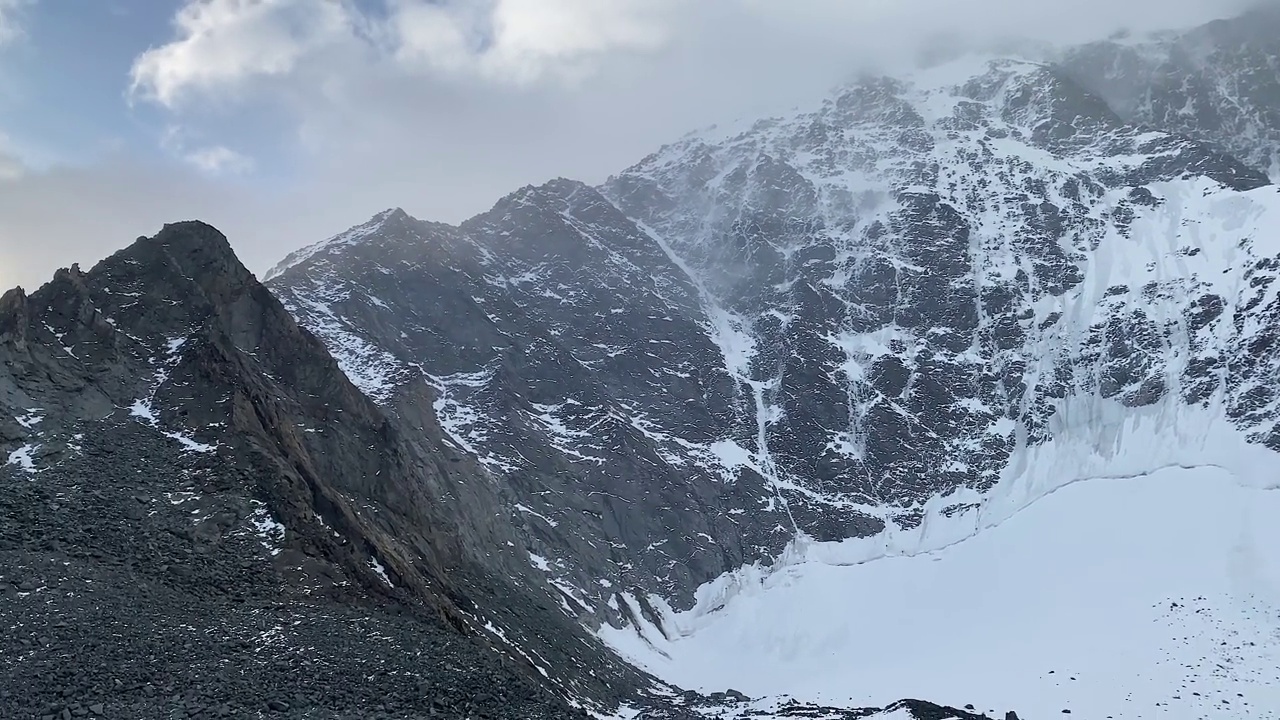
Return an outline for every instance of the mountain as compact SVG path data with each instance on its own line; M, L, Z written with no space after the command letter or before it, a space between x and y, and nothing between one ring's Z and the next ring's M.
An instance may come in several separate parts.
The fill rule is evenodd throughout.
M544 583L506 516L511 511L490 473L443 431L432 412L432 386L410 377L396 391L403 404L388 413L351 383L317 337L296 322L273 295L239 263L224 236L203 222L170 224L85 272L73 265L30 296L19 288L0 296L0 513L0 649L6 659L0 678L0 714L14 718L123 717L436 718L579 718L616 710L624 702L651 718L740 717L762 711L759 704L737 694L681 693L628 665L557 606L565 600ZM792 701L767 710L778 717L983 717L915 699L880 708L828 708Z
M1249 493L1231 501L1263 506L1280 442L1276 396L1280 195L1269 179L1274 78L1276 14L1260 12L1179 34L1093 43L1045 63L1002 57L966 57L896 78L865 77L794 113L694 132L595 187L563 179L521 189L459 227L423 222L397 209L289 257L269 274L268 285L300 323L326 342L343 371L393 415L414 412L405 389L423 382L453 448L475 456L494 482L531 562L558 591L563 613L593 629L632 661L677 685L709 692L729 683L754 695L781 693L833 704L887 701L844 686L803 683L805 655L851 673L874 639L851 599L860 580L810 584L833 568L887 567L882 560L939 555L1017 520L1034 503L1078 482L1152 476L1176 468L1219 468ZM824 598L810 614L790 616L782 589L791 582ZM802 642L783 630L813 620L805 633L843 626L845 641ZM1211 610L1258 632L1272 632L1226 600ZM1153 576L1148 608L1188 600ZM926 576L906 575L876 589L891 600ZM920 613L945 613L944 588L924 586L934 605L912 606ZM1163 679L1143 689L1142 701L1172 702ZM939 684L934 700L963 705L963 691ZM888 670L931 688L904 660ZM1068 577L1095 588L1087 567L1076 564ZM922 639L919 652L956 659ZM1089 537L1089 517L1077 516L1080 542ZM1052 616L1033 626L1052 638ZM1129 499L1155 506L1160 493ZM1240 553L1266 545L1241 539Z
M224 236L205 224L175 223L84 272L74 266L31 295L15 289L0 298L0 436L9 475L0 486L0 588L4 657L0 711L5 717L75 716L146 717L246 717L264 710L280 717L424 717L478 711L493 717L577 717L571 696L609 704L640 678L554 608L501 515L492 483L470 457L451 451L436 425L404 412L396 422L348 381L319 340L300 326L235 257ZM547 683L545 666L555 666L558 688Z
M1272 183L1278 14L1261 10L1183 33L1095 42L1043 62L973 55L896 77L863 77L792 113L693 132L595 187L563 178L520 189L460 226L420 221L398 208L289 256L258 283L216 230L197 222L169 225L88 271L70 268L30 296L17 289L0 300L0 593L5 593L0 709L7 716L559 717L692 718L802 717L930 720L1033 717L1276 717L1280 559L1275 554L1280 352L1280 191Z
M1099 444L1102 419L1187 407L1275 450L1275 415L1268 406L1273 363L1275 251L1261 232L1278 199L1265 174L1208 144L1126 123L1057 69L1018 60L943 67L905 82L880 79L849 86L809 112L686 138L594 189L564 179L522 190L457 228L423 223L394 211L314 249L268 283L292 312L328 344L347 373L392 408L403 382L424 379L436 389L435 408L458 448L475 452L507 493L529 548L561 587L573 614L613 620L648 611L644 597L653 593L686 610L699 586L742 565L777 556L797 534L824 543L917 526L933 502L947 515L970 506L1042 445ZM1195 222L1195 234L1163 229Z

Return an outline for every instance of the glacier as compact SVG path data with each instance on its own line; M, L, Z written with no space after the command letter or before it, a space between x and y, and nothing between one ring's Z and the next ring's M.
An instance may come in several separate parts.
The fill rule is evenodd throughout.
M829 705L863 707L902 697L925 697L958 707L969 704L993 715L1011 706L1030 719L1070 713L1087 718L1277 718L1280 708L1280 560L1279 492L1244 482L1223 467L1168 468L1135 477L1090 480L1068 484L987 530L948 545L940 534L912 545L903 538L857 540L839 548L797 542L776 567L740 572L705 589L695 610L665 614L663 628L604 629L600 635L624 657L674 685L709 692L732 688L756 697L786 697ZM970 518L953 518L959 536L971 529Z

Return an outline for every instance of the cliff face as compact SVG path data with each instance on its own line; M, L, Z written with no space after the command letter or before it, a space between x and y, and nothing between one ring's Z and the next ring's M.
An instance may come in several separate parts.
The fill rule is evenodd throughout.
M73 267L30 296L15 290L0 298L0 440L12 476L5 484L4 578L19 598L7 607L30 627L38 616L75 618L54 588L94 580L104 606L142 623L136 609L176 603L226 634L218 642L260 629L243 624L258 612L267 624L306 614L294 601L363 619L375 628L418 627L395 617L407 608L422 627L394 640L382 657L340 657L334 645L283 633L278 644L253 650L265 660L282 656L339 666L426 663L416 677L448 674L448 657L422 662L426 649L453 644L452 662L464 656L481 670L448 692L462 698L470 685L511 687L528 695L529 712L556 715L570 711L531 682L544 680L536 665L553 665L563 693L608 703L634 677L559 612L531 576L529 561L500 515L496 489L471 458L448 447L428 409L407 432L348 381L320 341L298 323L237 260L220 232L200 223L178 223L107 259L87 273ZM40 681L52 646L37 638L10 668L5 688L28 688L33 708L61 691ZM301 699L280 701L295 707L358 700L358 692L320 670ZM406 681L392 703L426 712L431 700ZM151 687L182 678L191 670L161 664ZM409 405L431 408L431 389L424 385L405 392ZM147 687L93 689L121 703ZM233 696L223 700L238 711L271 698ZM54 556L75 558L64 572L44 561ZM335 630L334 642L351 642L350 632ZM312 615L307 624L323 634L323 623ZM162 633L148 643L176 642Z

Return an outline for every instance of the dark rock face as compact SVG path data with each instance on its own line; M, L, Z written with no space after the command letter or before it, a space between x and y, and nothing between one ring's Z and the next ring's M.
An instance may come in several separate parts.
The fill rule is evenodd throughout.
M652 239L594 190L578 183L557 181L540 188L526 188L456 230L392 214L376 218L359 244L327 246L270 283L285 304L330 344L348 374L401 413L413 411L399 384L412 378L433 388L435 409L459 453L473 452L499 478L514 519L540 564L555 568L565 610L575 617L628 612L598 581L603 580L670 595L747 560L730 511L738 505L715 490L726 470L706 466L711 444L736 423L753 436L755 420L741 418L740 389L723 366L719 350L707 336L698 288ZM734 489L764 491L761 478L754 474ZM736 539L729 545L708 542L713 537Z
M909 80L872 79L845 87L810 112L694 135L659 151L595 189L563 180L521 190L458 228L422 223L395 211L286 260L268 283L300 321L324 339L348 373L395 414L413 413L404 389L424 383L435 390L434 409L459 452L474 453L495 479L534 562L559 588L568 615L614 622L656 613L648 594L687 609L696 586L743 564L773 558L797 535L834 541L920 523L927 502L940 497L944 514L968 507L1032 448L1067 434L1085 444L1118 413L1187 406L1223 419L1251 440L1277 448L1270 397L1274 265L1256 218L1272 211L1274 193L1264 172L1198 133L1153 131L1107 103L1072 67L1002 60L923 72Z
M286 717L422 717L478 711L518 717L572 717L565 695L610 705L640 679L557 611L499 513L498 493L471 458L450 449L429 413L405 414L414 424L401 424L352 386L328 353L238 261L219 232L201 223L179 223L83 272L73 267L30 296L15 290L0 299L0 449L9 460L0 489L0 584L6 593L0 707L7 718L73 712L101 703L113 716L168 717L172 710L229 717L264 710ZM410 385L404 395L430 408L430 387ZM352 684L351 677L386 679Z

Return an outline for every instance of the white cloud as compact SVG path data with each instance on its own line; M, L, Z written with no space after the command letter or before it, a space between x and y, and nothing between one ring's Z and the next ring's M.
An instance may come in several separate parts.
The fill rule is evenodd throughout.
M308 55L351 37L356 17L343 0L190 0L174 17L177 38L166 44L148 49L136 59L131 70L132 92L173 108L192 92L218 93L237 90L242 81L262 77L282 77L293 73Z
M169 125L161 136L160 145L169 155L182 161L208 175L239 174L247 173L254 169L255 163L251 157L223 145L195 143L194 148L191 139L191 132L179 125Z
M621 51L640 52L658 50L668 38L668 21L681 3L676 0L491 0L487 2L431 2L427 0L394 0L387 30L395 45L395 58L407 65L447 71L473 73L492 80L527 83L549 75L577 78L590 73L592 65L604 55Z
M692 0L387 0L387 14L378 20L362 12L349 0L189 0L174 17L175 39L146 51L135 60L131 72L133 93L172 108L195 94L234 93L250 80L314 73L317 64L333 70L330 54L339 49L367 55L373 62L396 70L480 78L503 82L526 83L546 77L581 78L607 53L653 51L663 46L675 9Z
M34 3L36 0L0 0L0 45L6 44L22 36L21 16L24 8Z
M200 148L184 153L183 159L202 171L212 174L220 174L224 173L237 174L248 172L253 169L254 165L252 158L221 145Z

